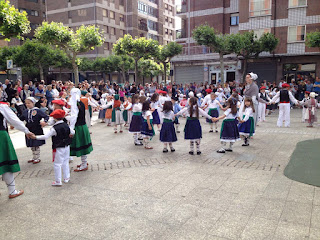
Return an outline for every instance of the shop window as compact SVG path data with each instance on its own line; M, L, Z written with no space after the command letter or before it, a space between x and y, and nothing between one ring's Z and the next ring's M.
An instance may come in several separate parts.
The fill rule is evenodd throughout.
M289 7L296 7L307 6L307 0L289 0Z
M251 17L259 16L270 15L271 13L271 0L250 0L249 4L250 14Z
M304 42L305 40L306 31L306 27L304 26L289 26L288 29L288 43L299 42Z

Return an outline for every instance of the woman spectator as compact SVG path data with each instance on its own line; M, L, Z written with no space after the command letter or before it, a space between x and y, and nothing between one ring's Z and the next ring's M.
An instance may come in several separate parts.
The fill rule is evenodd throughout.
M26 109L23 102L20 97L18 92L16 92L14 96L14 98L12 98L11 102L12 106L13 104L16 110L17 110L17 112L18 118L22 113L25 109Z
M48 85L47 88L45 95L49 105L50 103L51 105L52 100L54 100L53 93L52 85Z

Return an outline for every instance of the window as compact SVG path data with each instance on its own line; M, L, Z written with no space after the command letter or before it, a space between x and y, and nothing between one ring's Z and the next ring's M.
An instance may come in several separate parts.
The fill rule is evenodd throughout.
M111 11L109 13L109 18L111 19L115 19L115 12Z
M165 29L165 34L168 34L168 29Z
M105 34L109 34L109 27L107 26L103 26L103 27Z
M267 29L258 29L254 30L254 34L256 35L258 39L265 33L270 33L271 31L271 29L269 28L265 28Z
M173 6L169 5L169 11L172 11L172 7Z
M120 29L120 36L124 36L124 30Z
M294 7L307 6L307 0L289 0L289 7Z
M165 9L168 9L168 4L165 4Z
M39 16L39 15L38 11L34 10L31 10L30 13L31 16Z
M169 20L167 16L165 16L165 21L168 22L168 20Z
M171 30L170 29L169 33L172 37L173 34L173 31Z
M157 9L153 8L154 7L148 6L148 5L144 3L139 1L138 4L138 11L141 13L156 17L157 17Z
M120 0L119 3L121 6L124 6L124 0Z
M105 50L109 50L110 49L109 42L105 42L104 44L104 48Z
M230 24L231 26L235 26L239 25L239 14L232 14L230 18Z
M78 10L78 16L87 16L87 13L86 9L82 9Z
M110 3L115 3L115 0L110 0Z
M157 23L151 20L148 20L148 29L156 31L158 31Z
M111 35L115 35L116 33L116 31L114 27L111 27L110 29L110 33Z
M305 41L306 27L304 26L289 26L288 29L288 43L295 42L301 42Z
M28 0L26 1L38 3L38 0Z
M46 14L47 13L43 12L43 18L46 18Z
M103 9L103 13L102 11L103 17L107 17L108 15L108 13L106 9Z
M123 22L124 22L124 16L125 15L121 14L119 16L120 21Z
M171 18L169 18L169 23L173 23L173 19Z
M270 15L271 13L271 0L250 0L250 16L252 17L257 16Z

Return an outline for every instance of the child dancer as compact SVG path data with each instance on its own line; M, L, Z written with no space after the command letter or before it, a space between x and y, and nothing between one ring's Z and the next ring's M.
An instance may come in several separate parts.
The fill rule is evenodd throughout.
M133 114L132 119L130 125L129 132L133 133L134 143L136 146L140 146L143 145L138 139L138 135L141 131L142 121L141 113L142 115L142 105L139 101L139 96L140 95L136 94L132 97L132 102L133 106L132 110Z
M317 121L317 112L316 110L318 106L318 102L315 98L319 95L314 92L311 92L310 95L310 99L305 102L304 105L305 106L307 107L305 117L306 123L307 121L309 125L306 127L313 127L313 123Z
M69 134L74 135L74 130L72 133L68 125L64 120L65 115L65 111L61 109L56 109L49 115L54 118L55 123L48 133L44 135L39 136L33 135L32 138L39 140L45 140L52 137L52 141L53 157L55 177L55 181L52 182L52 186L62 186L61 173L62 169L64 176L64 183L68 183L70 179L69 161L70 149L69 145L70 145L72 140Z
M258 121L261 122L265 122L266 110L267 105L268 105L271 100L266 92L266 87L264 86L263 85L260 89L259 97L258 114Z
M223 115L217 118L213 118L213 121L217 121L221 119L225 119L222 123L220 135L221 147L217 152L220 153L225 153L226 151L233 152L232 147L234 143L235 142L239 140L240 140L239 131L237 125L237 120L239 120L239 116L237 108L237 99L233 98L229 98L227 102L227 108ZM225 148L227 143L230 143L229 148Z
M81 100L80 102L81 91L77 88L73 88L70 92L71 96L69 103L71 107L70 126L71 132L76 131L72 139L72 142L70 146L70 155L73 156L81 157L81 164L76 167L78 168L73 171L79 172L88 170L87 155L94 150L93 149L90 135L89 130L86 124L85 113L85 106Z
M310 92L309 91L305 91L305 96L303 100L299 102L302 106L302 120L300 121L305 122L306 119L305 118L306 114L307 106L305 106L305 103L310 99L309 94L310 96Z
M174 115L176 116L186 114L187 118L187 121L185 127L185 139L190 140L190 149L189 153L190 155L194 155L194 144L196 144L197 154L197 155L201 155L200 146L200 140L202 137L202 130L199 119L199 114L207 118L212 118L205 111L200 108L199 107L197 103L197 98L193 97L191 98L190 98L188 107L184 108L176 114Z
M174 152L175 150L172 145L172 142L176 142L177 141L177 137L175 131L173 119L175 119L174 113L173 110L173 105L171 101L167 101L164 103L163 110L163 122L162 127L160 133L160 141L164 143L164 147L163 152L165 153L169 152L167 147L169 143L169 145L171 152Z
M108 103L112 102L112 98L111 96L107 96L107 100L106 104L102 106L103 110L104 108L106 109L106 113L105 117L107 125L107 126L111 126L112 116L112 105L109 105L107 106Z
M159 95L158 93L154 93L151 98L151 109L153 110L152 114L153 120L153 125L157 124L158 131L160 128L160 123L161 123L159 115L158 109L162 109L161 108L159 101Z
M178 98L176 97L172 97L171 99L173 106L173 110L174 114L177 114L181 109L181 107L179 103L178 102ZM177 115L174 120L174 122L175 128L177 133L180 133L179 128L180 124L179 122L179 118Z
M119 124L120 128L120 133L123 133L122 127L123 123L124 123L122 109L123 111L123 106L120 100L120 97L117 93L114 97L114 101L111 102L112 107L112 121L114 125L114 133L117 133L117 127Z
M217 97L215 93L211 93L210 95L210 99L206 98L205 97L205 101L202 103L201 107L204 107L204 109L208 109L208 115L210 115L211 117L209 120L207 117L206 121L210 124L210 131L208 132L212 133L213 131L213 121L211 121L211 119L212 117L216 118L219 117L218 107L223 108L219 101L215 98ZM215 126L215 130L216 134L218 132L217 127L217 122L218 121L214 122Z
M142 136L143 134L145 149L153 149L153 147L149 146L149 142L155 134L154 132L153 125L153 120L151 108L151 105L149 101L144 101L142 107L142 116L144 120L142 124L141 131Z
M29 130L31 132L38 135L43 135L43 131L42 127L46 125L46 123L49 119L49 116L47 115L42 111L38 108L35 107L36 99L32 97L30 97L25 100L25 103L27 108L22 114L19 119L26 122L26 126ZM26 145L31 148L33 154L33 158L27 162L30 163L36 164L41 162L40 157L40 146L44 145L45 141L44 140L40 140L30 139L26 138ZM45 122L40 122L43 118Z
M100 108L98 116L99 119L101 119L101 123L105 123L106 121L106 109ZM102 94L101 97L100 102L101 106L102 106L107 104L107 100L106 98L108 94L106 93Z
M244 101L244 105L242 111L243 112L243 116L241 117L240 118L239 131L240 136L242 136L244 140L244 144L241 146L249 146L249 138L254 135L254 118L253 118L255 110L254 107L253 103L252 98L248 97L246 97Z
M7 103L0 102L0 143L1 141L0 148L0 174L5 182L7 186L9 194L9 199L17 197L23 194L25 192L22 190L16 190L15 186L15 182L14 173L20 171L20 168L17 156L8 132L7 122L13 126L20 131L24 132L28 138L32 135L28 129L19 119L9 107Z
M131 126L130 125L132 118L132 99L133 98L129 97L127 99L128 104L126 108L127 112L127 125Z

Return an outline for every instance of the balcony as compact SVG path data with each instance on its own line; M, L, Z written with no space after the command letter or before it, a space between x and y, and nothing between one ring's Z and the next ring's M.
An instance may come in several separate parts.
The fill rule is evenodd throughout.
M138 25L138 29L144 31L148 32L148 27L146 23L139 23Z
M183 47L183 51L182 51L181 55L195 55L206 54L210 54L211 52L210 48L205 46L193 46L189 48L187 47Z
M187 5L185 4L181 5L177 5L176 8L176 14L179 15L185 14L187 11Z
M184 29L178 29L180 30L176 30L176 39L180 39L187 38L186 30Z

